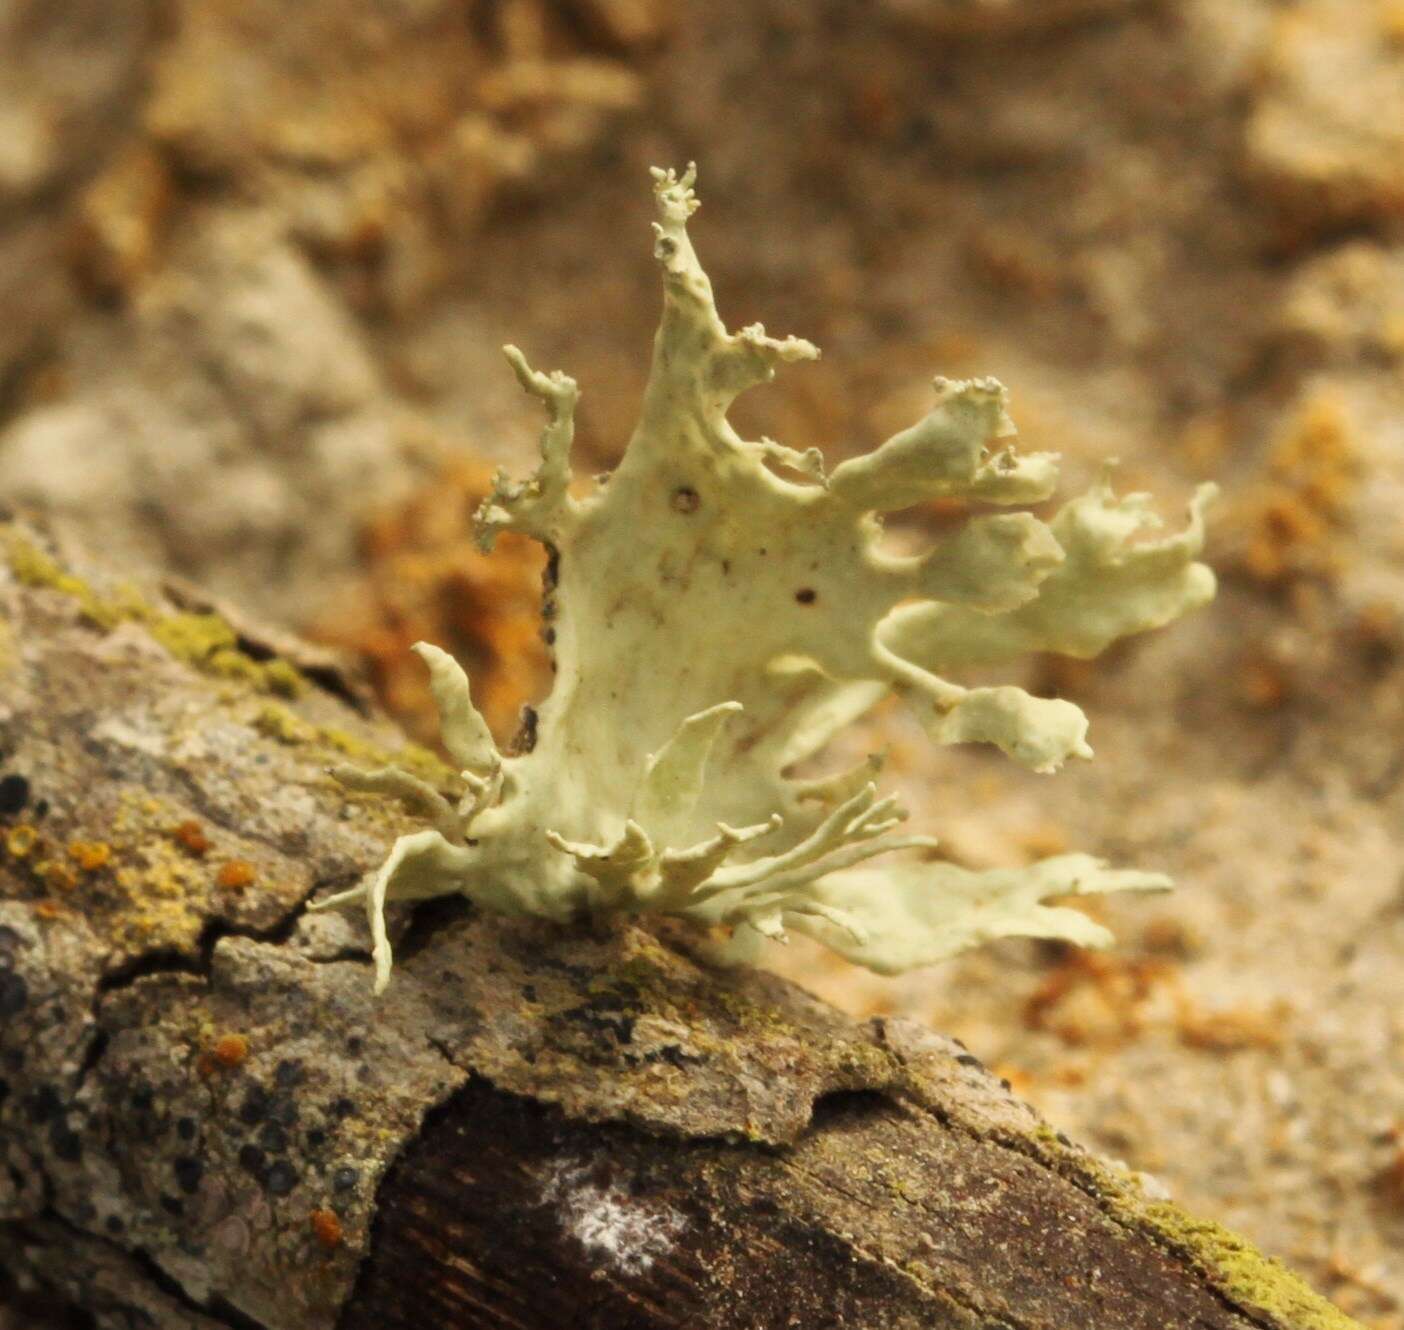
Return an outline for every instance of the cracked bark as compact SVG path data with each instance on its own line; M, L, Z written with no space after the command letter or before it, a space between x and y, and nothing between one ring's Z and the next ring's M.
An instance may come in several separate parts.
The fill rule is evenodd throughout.
M324 776L329 763L397 747L394 731L356 712L323 661L292 700L246 624L233 647L203 649L182 605L48 550L43 533L9 523L0 573L0 797L6 799L0 884L0 1274L81 1308L98 1326L293 1330L452 1327L958 1327L962 1330L1315 1329L1351 1323L1233 1237L1149 1196L1135 1179L1057 1136L957 1044L903 1021L856 1024L777 978L708 969L681 933L613 922L570 930L436 903L399 922L396 978L383 1000L372 999L360 922L303 914L307 900L370 869L401 825L386 801L350 800Z

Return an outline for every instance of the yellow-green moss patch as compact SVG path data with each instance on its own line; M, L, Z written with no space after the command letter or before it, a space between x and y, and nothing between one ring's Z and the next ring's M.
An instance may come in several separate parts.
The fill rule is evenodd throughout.
M160 618L151 627L152 636L172 655L204 673L245 681L259 690L288 696L297 695L305 686L305 679L294 666L278 658L265 661L256 660L241 649L234 629L221 616L211 613L181 613Z
M160 614L132 583L122 583L102 595L88 582L62 566L54 557L12 529L5 535L6 557L12 573L24 586L55 590L76 600L83 619L99 629L109 630L124 622L144 622L152 635L171 655L203 673L244 682L263 692L295 697L307 686L304 676L290 663L279 658L259 661L241 649L237 633L221 616L211 613Z
M1193 1216L1172 1202L1148 1198L1136 1176L1062 1143L1053 1128L1042 1122L1032 1134L1031 1142L1047 1164L1090 1190L1113 1218L1131 1228L1144 1231L1161 1246L1188 1259L1223 1295L1246 1311L1266 1313L1287 1330L1361 1330L1360 1325L1340 1311L1284 1265L1260 1252L1247 1240L1218 1223Z
M1265 1312L1292 1330L1360 1330L1359 1325L1310 1288L1285 1266L1259 1252L1251 1243L1216 1222L1197 1218L1170 1202L1150 1202L1134 1207L1140 1216L1164 1242L1187 1255L1198 1269L1230 1299L1247 1310Z

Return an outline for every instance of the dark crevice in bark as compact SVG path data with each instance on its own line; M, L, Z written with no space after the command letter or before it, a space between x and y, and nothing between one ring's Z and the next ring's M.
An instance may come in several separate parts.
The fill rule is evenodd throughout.
M210 919L203 927L192 954L173 948L156 949L133 958L103 975L98 982L96 1001L109 992L129 987L139 979L155 975L184 973L207 979L212 970L214 953L219 943L229 938L243 938L276 945L287 944L316 894L328 888L349 886L357 875L337 874L317 881L298 903L273 924L263 928L237 925L220 918ZM351 955L359 957L364 954L361 950L347 948Z
M222 1298L214 1297L207 1305L197 1301L144 1250L122 1246L101 1235L89 1232L76 1225L57 1210L49 1207L36 1217L36 1222L46 1224L116 1253L120 1261L130 1262L153 1287L184 1310L206 1318L232 1330L268 1330L264 1323L248 1316ZM51 1245L45 1238L25 1224L14 1225L20 1236L40 1246ZM131 1308L134 1324L149 1324L149 1316L138 1308ZM85 1327L96 1323L91 1321L74 1323Z

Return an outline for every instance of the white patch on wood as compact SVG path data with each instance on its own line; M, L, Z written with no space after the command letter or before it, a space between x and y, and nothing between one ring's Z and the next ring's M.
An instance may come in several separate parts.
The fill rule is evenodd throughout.
M587 1255L623 1274L638 1275L647 1271L657 1259L671 1250L686 1222L685 1217L668 1206L634 1195L613 1182L603 1183L596 1181L589 1166L582 1163L558 1163L543 1191L543 1199L556 1207L563 1230L580 1243Z

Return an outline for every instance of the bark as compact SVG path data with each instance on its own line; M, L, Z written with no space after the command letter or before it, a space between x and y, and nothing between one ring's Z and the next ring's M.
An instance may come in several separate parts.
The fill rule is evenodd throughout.
M371 998L366 935L359 921L304 913L314 895L353 883L406 825L385 801L350 798L324 775L334 761L376 762L401 743L327 661L193 606L51 551L42 533L15 521L0 529L0 841L0 1278L85 1311L99 1327L391 1330L401 1327L840 1327L1318 1329L1353 1324L1236 1237L1155 1197L1153 1187L1058 1136L958 1044L903 1020L856 1023L773 975L710 969L683 932L609 921L567 929L435 903L400 921L394 981L382 1000ZM423 753L417 764L450 789L454 775Z

